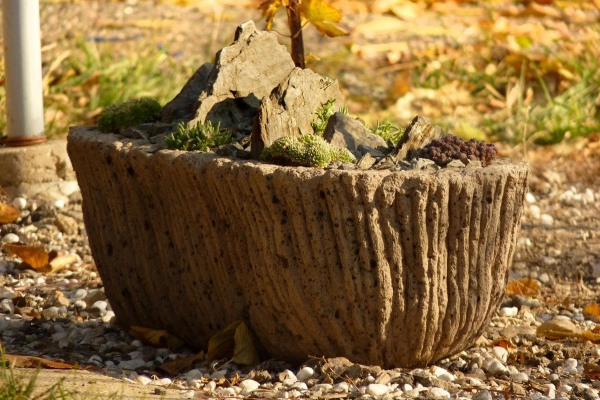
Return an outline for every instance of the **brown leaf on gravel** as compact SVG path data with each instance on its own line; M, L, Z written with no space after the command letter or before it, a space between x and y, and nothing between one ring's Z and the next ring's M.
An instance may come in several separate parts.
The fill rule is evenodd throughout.
M0 202L0 224L11 223L15 222L20 216L20 211L15 207L11 205L7 204L3 202Z
M84 368L80 368L78 364L65 362L61 362L49 360L43 358L30 356L10 355L3 355L7 361L13 366L19 368L37 368L38 366L42 368L55 369L74 369L97 370L101 368L91 366L87 366Z
M194 363L200 362L204 360L204 351L200 351L199 353L195 354L182 358L177 359L170 362L164 363L156 368L161 370L171 376L175 376L181 371L192 366Z
M593 381L595 381L600 380L600 366L597 364L591 363L588 363L584 364L584 375L589 379Z
M511 282L507 285L506 294L507 296L512 297L517 294L527 296L535 296L539 295L540 291L540 286L534 279L530 278L525 278Z
M491 344L491 346L497 346L502 347L507 350L517 347L511 342L512 341L508 338L504 337L494 340Z
M166 347L172 350L179 348L184 344L183 340L165 330L159 330L137 326L131 326L128 333L132 338L138 339L155 346Z
M77 256L72 254L59 254L55 251L48 252L43 244L34 244L30 245L22 244L5 244L2 248L7 250L11 253L20 258L23 262L22 266L43 273L54 273L75 262L78 260Z

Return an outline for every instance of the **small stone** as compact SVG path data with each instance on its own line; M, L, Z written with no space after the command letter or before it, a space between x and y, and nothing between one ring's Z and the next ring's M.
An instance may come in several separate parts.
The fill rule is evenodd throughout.
M515 382L518 383L522 383L530 381L529 380L529 375L523 372L518 372L516 373L511 373L510 375L510 379Z
M12 205L19 210L22 210L26 208L27 204L27 200L21 197L15 197L13 200Z
M339 393L347 393L349 389L349 385L347 382L343 381L333 385L332 391Z
M357 168L355 164L353 163L343 162L339 168L339 169L344 170L354 170Z
M506 362L508 358L508 352L505 348L498 346L494 346L492 349L492 354L499 360L503 362Z
M532 204L536 203L536 199L534 195L532 193L528 192L526 195L525 199L527 203Z
M550 383L550 384L543 385L547 388L546 389L544 393L545 396L551 399L554 399L556 395L556 388L554 384Z
M366 388L366 389L365 393L374 397L379 397L383 396L388 393L389 389L390 388L386 385L372 383L374 384L369 384Z
M65 207L65 201L61 199L60 199L53 201L53 206L58 209L61 209Z
M424 147L432 141L432 140L440 138L443 134L442 129L438 126L432 125L430 119L420 116L416 116L407 127L400 141L396 147L396 152L395 156L397 161L405 159L410 159L412 153Z
M122 361L118 363L119 368L130 370L134 370L140 368L145 367L145 361L142 359L138 359L136 360Z
M431 394L435 397L438 398L448 398L450 397L450 393L442 388L434 387L430 389Z
M76 291L72 297L73 299L78 300L84 299L88 294L87 290L86 290L82 288Z
M19 236L14 233L9 233L5 235L4 235L1 240L2 244L8 244L17 243L20 241Z
M91 305L90 310L102 313L106 311L108 304L107 302L103 300L99 300L99 301L94 302L92 306Z
M44 309L42 312L43 317L48 320L55 319L59 314L59 308L54 306L51 306L51 307Z
M76 219L58 212L55 219L55 224L58 229L62 232L68 235L76 235L79 230L79 223Z
M242 381L238 385L242 390L241 394L242 393L243 395L247 395L251 393L260 387L260 383L256 381L251 379L247 379Z
M499 314L500 316L509 317L516 317L518 313L518 308L516 307L504 307L499 310Z
M304 391L308 390L308 387L306 383L305 382L297 381L291 385L289 386L289 390L293 390ZM285 383L285 381L289 381L291 379L287 378L289 379L284 380L283 385L286 386Z
M492 400L492 396L490 392L487 390L482 390L478 392L474 394L473 393L472 399L475 400Z
M195 395L195 391L193 390L181 390L178 395L184 398L193 398ZM155 389L155 394L158 394L162 396L166 394L166 390L158 388Z
M4 299L0 301L0 313L6 313L13 314L14 310L14 305L11 299Z
M366 153L357 161L356 165L358 169L367 170L371 168L377 163L377 159L373 157L370 153Z
M309 367L304 367L300 369L296 375L297 379L301 381L305 381L310 378L314 375L314 371L313 368Z
M446 168L464 168L465 166L465 164L461 161L456 159L451 161L447 164L446 163Z
M545 225L549 226L554 224L554 219L551 215L547 214L541 214L540 217L541 222L544 226Z
M139 375L134 378L134 380L137 382L143 385L147 385L152 382L152 379L144 375Z
M172 383L172 379L168 378L163 378L152 381L154 382L152 383L157 386L167 386L171 384Z
M482 368L484 370L489 374L494 375L504 374L504 373L508 372L508 370L506 366L499 360L498 359L489 357L485 359L483 363Z
M78 310L83 310L87 308L87 305L85 301L81 300L78 300L74 302L74 308Z

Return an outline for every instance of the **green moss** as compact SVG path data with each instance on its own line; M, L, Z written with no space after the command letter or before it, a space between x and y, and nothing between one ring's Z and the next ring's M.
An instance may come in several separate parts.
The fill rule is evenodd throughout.
M127 128L146 123L154 122L160 119L162 107L156 100L148 98L140 98L117 104L112 105L104 109L98 117L97 124L100 131L107 133L116 133Z
M353 154L346 149L340 148L330 144L320 136L308 134L297 137L286 136L278 139L269 146L264 149L261 155L261 160L270 161L280 164L313 167L324 167L335 161L348 162L355 162L356 160Z
M220 122L215 125L210 121L206 121L203 123L199 122L193 126L181 123L177 127L177 131L165 136L165 141L168 147L172 149L191 151L199 151L208 152L211 148L226 144L231 143L232 139L232 131L220 128Z

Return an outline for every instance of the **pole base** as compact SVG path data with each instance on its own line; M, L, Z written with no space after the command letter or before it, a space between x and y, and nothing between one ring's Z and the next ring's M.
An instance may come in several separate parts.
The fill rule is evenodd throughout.
M13 147L21 147L35 145L44 143L48 140L46 136L36 136L32 137L10 137L0 138L0 146Z

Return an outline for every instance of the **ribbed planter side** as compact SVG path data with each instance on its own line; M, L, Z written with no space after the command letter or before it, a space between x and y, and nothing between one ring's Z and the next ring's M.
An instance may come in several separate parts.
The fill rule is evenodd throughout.
M70 131L68 149L82 189L84 216L92 252L114 311L122 324L167 329L195 346L204 347L211 336L236 319L245 319L266 350L275 357L292 361L304 361L308 355L344 356L356 362L394 366L411 366L429 363L469 347L482 333L502 298L518 232L530 168L525 163L500 163L481 169L447 169L434 172L347 171L281 167L255 162L245 162L194 153L163 151L136 141L79 127Z

